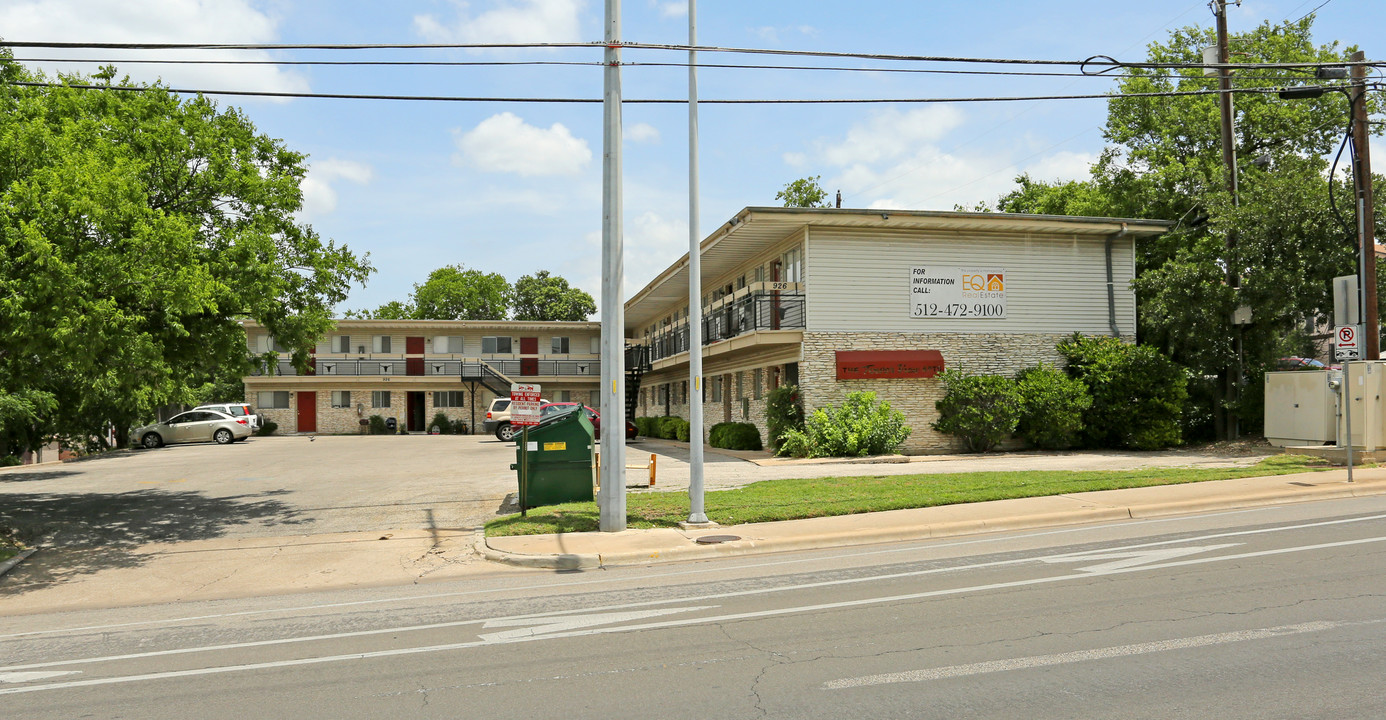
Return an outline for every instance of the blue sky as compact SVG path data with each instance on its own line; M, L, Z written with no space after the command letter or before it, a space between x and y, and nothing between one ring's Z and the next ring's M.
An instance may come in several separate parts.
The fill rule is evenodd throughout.
M338 309L370 307L406 296L432 269L452 263L516 278L545 268L600 297L602 112L600 104L432 103L345 100L221 98L243 108L261 131L310 156L302 221L359 253L368 252L378 272ZM943 209L996 199L1021 171L1048 180L1082 177L1102 148L1103 100L1010 103L782 106L700 106L702 234L706 235L747 205L775 205L774 194L790 179L817 174L830 194L841 189L844 207ZM0 6L4 38L14 41L328 43L592 42L602 39L602 0L426 0L393 3L355 0L8 0ZM1174 27L1213 24L1206 2L858 2L759 1L698 4L699 44L732 47L1069 60L1102 54L1141 61L1148 43L1166 39ZM115 61L122 73L147 82L161 77L172 87L351 93L600 98L601 67L406 67L271 65L145 65L119 62L136 56L102 51L82 57ZM624 107L626 297L687 250L687 109L681 105ZM705 68L698 77L701 98L899 98L1101 93L1114 87L1107 79ZM292 60L601 61L600 49L569 50L409 50L144 53L140 56ZM1315 40L1360 44L1370 59L1384 55L1369 42L1386 21L1386 8L1377 0L1332 0L1317 11ZM681 44L687 41L686 2L624 0L621 30L625 41ZM686 98L686 69L632 66L622 71L625 98ZM1248 0L1228 12L1233 32L1306 14L1323 0ZM701 62L882 67L882 62L702 53ZM625 62L683 62L687 53L626 50ZM78 57L54 50L20 49L17 58ZM93 71L95 64L35 63L47 69Z

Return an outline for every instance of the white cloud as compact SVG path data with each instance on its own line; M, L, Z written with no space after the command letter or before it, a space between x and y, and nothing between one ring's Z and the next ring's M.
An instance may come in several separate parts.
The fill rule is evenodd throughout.
M261 43L279 40L277 23L271 16L252 7L246 0L141 0L137 2L111 2L107 0L10 0L0 5L0 24L5 38L58 41L123 42L233 42ZM20 52L20 57L40 53L47 57L112 59L121 76L128 74L137 81L149 82L161 77L166 85L199 89L260 90L279 92L304 92L310 88L305 76L270 65L138 65L128 60L170 57L167 51L147 51L34 49ZM267 51L198 51L197 60L273 60ZM40 63L45 72L95 72L95 63Z
M583 0L500 0L490 9L470 16L467 2L456 2L458 16L450 22L441 21L433 15L418 15L414 17L415 30L422 36L434 42L461 43L577 42L581 40L579 14L584 4Z
M373 176L373 169L368 165L352 161L330 158L323 161L311 163L301 186L303 197L303 215L311 217L320 217L335 211L339 198L332 183L343 180L362 185L368 184Z
M658 129L646 123L637 123L625 126L623 134L626 141L634 143L657 143L661 140L661 135Z
M686 219L669 219L654 211L646 211L624 224L623 251L623 261L625 280L623 290L626 298L630 298L689 249L689 229Z
M685 1L667 2L651 2L651 5L657 6L660 12L661 17L666 18L673 18L686 17L688 13L688 3Z
M591 161L592 152L585 140L574 137L564 124L556 123L546 129L530 125L511 112L504 112L485 119L469 132L457 134L456 143L461 153L454 158L458 164L488 172L514 173L523 176L576 175Z
M932 106L907 112L891 111L875 113L848 128L841 138L814 143L811 153L785 152L784 161L796 168L823 166L838 168L834 174L824 173L823 188L830 193L842 188L846 206L880 209L950 209L955 205L972 206L981 201L992 201L1014 187L1014 177L1025 171L1040 181L1069 180L1087 177L1089 168L1097 156L1084 152L1057 151L1032 158L1020 158L1033 144L971 142L944 149L944 145L967 119L961 111L951 106Z
M808 25L798 25L781 27L767 26L758 27L751 30L753 34L770 43L779 43L783 35L799 34L808 37L815 37L819 35L819 31L816 27Z

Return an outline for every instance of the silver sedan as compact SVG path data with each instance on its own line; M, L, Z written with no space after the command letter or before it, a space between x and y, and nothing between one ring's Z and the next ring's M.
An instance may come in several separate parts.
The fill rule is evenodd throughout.
M166 444L213 441L219 444L228 444L248 437L251 433L247 418L235 418L221 412L206 410L193 410L175 416L166 421L136 428L131 437L145 448L156 448Z

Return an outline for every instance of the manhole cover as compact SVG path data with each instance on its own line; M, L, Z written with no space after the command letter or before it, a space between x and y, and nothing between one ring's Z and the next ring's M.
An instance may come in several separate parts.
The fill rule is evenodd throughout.
M709 535L696 538L695 542L701 544L717 544L727 542L740 540L740 536L730 535Z

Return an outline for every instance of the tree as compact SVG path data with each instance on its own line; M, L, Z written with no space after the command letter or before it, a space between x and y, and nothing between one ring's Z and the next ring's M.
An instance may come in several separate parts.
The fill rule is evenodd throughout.
M410 302L402 302L395 299L379 306L374 310L349 310L344 313L346 318L363 319L384 319L388 320L417 319L417 308Z
M6 50L0 56L0 292L0 395L6 408L0 433L32 444L59 435L78 445L100 444L110 426L119 436L162 404L190 401L211 376L250 369L241 318L251 318L268 328L302 368L317 338L331 327L330 308L373 271L369 263L292 219L301 206L304 156L261 134L237 108L221 109L206 97L181 98L156 84L138 92L80 90L67 85L113 81L115 70L108 67L94 78L62 75L60 87L21 87L12 82L47 78L23 70Z
M490 320L501 320L506 318L511 302L513 291L507 280L498 273L486 273L473 269L465 269L461 264L446 266L433 271L424 283L415 285L413 294L414 316L419 319Z
M1164 219L1176 224L1166 235L1137 245L1138 337L1194 371L1190 393L1215 416L1225 410L1241 413L1255 424L1257 391L1250 385L1241 407L1226 401L1222 390L1207 378L1234 373L1239 359L1233 338L1241 337L1244 370L1253 382L1288 348L1305 344L1304 320L1327 321L1330 309L1329 278L1354 272L1356 238L1351 226L1350 189L1342 178L1333 178L1340 208L1350 216L1345 228L1329 206L1328 164L1349 121L1347 100L1334 92L1313 100L1283 100L1268 89L1314 81L1312 74L1250 70L1233 74L1234 89L1256 90L1235 95L1240 197L1235 205L1227 193L1219 132L1219 113L1215 94L1134 98L1131 94L1209 91L1217 82L1197 69L1130 68L1109 105L1104 135L1110 143L1085 181L1046 184L1021 175L1017 189L999 198L1000 211ZM1354 49L1312 43L1312 15L1299 21L1263 25L1229 38L1233 57L1259 63L1344 62ZM1201 48L1214 42L1212 29L1189 27L1174 31L1168 42L1150 45L1149 62L1200 64ZM1252 309L1252 325L1232 326L1232 311L1244 304ZM1227 268L1236 268L1240 289L1227 283ZM1371 93L1368 108L1380 112L1382 101Z
M514 319L534 321L584 321L597 310L595 301L589 293L577 288L572 288L564 277L550 274L546 269L531 275L523 276L516 281L514 287Z
M783 200L783 207L791 207L814 208L829 207L827 200L827 195L819 183L821 176L814 176L795 180L786 184L785 188L777 193L775 197L777 201Z

